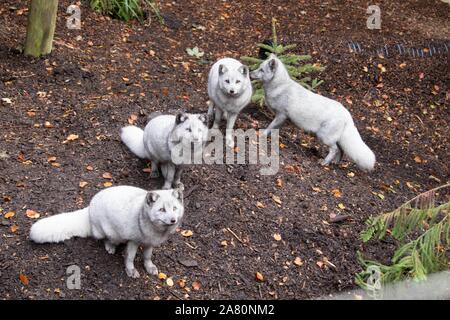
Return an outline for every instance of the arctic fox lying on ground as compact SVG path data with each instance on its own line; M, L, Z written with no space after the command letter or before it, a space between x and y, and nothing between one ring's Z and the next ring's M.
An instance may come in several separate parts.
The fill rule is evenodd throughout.
M208 93L210 100L209 105L208 115L211 119L214 112L214 120L213 129L218 129L223 115L227 119L226 132L226 145L232 148L234 145L233 137L231 132L234 127L235 122L239 113L244 107L248 105L251 100L252 94L252 88L249 76L249 68L233 58L224 58L217 61L212 67L209 73L208 82Z
M264 87L266 104L277 114L263 134L270 135L270 130L278 128L288 119L298 127L306 131L315 133L320 140L330 148L327 157L322 161L322 165L327 165L331 162L338 163L341 159L344 153L363 170L369 171L373 170L375 163L375 155L367 145L363 142L350 114L346 108L338 102L307 90L295 81L291 79L284 65L275 55L271 54L260 66L257 70L251 72L251 78L261 80Z
M202 152L202 148L208 138L207 116L203 114L195 114L181 113L176 116L170 115L161 115L151 119L143 130L135 126L129 126L122 128L120 133L121 139L128 148L136 155L140 158L152 160L152 177L158 177L158 166L161 165L161 170L165 180L163 189L168 189L180 183L182 169L182 165L178 165L173 162L174 156L173 151L177 152L181 149L179 143L185 144L187 149L191 150L191 143L196 144L195 152Z
M61 242L73 237L92 237L96 239L104 239L105 248L108 253L114 254L117 244L127 243L125 253L125 263L127 275L134 278L139 277L139 272L135 269L134 260L139 245L144 245L144 263L146 271L155 276L159 271L152 261L152 254L153 248L158 246L165 242L170 234L175 232L176 228L180 225L184 212L183 201L183 185L176 189L150 191L130 186L118 186L102 190L93 197L88 207L77 211L60 214L43 219L32 225L30 232L30 239L37 243L56 242Z

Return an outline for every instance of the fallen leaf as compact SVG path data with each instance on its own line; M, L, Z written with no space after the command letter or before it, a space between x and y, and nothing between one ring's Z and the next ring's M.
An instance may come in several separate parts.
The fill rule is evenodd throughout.
M49 121L45 121L44 126L46 128L53 128L53 126Z
M178 285L182 288L184 288L186 285L186 280L184 279L179 279L177 282Z
M317 260L316 265L320 267L318 268L322 268L324 264L322 261L318 261Z
M54 156L50 156L52 157L48 157L47 161L51 163L51 162L55 162L57 158Z
M19 278L22 284L27 285L29 284L29 280L27 276L23 274L21 274L20 273Z
M260 272L256 272L255 276L257 281L261 281L260 282L264 281L264 277L263 276Z
M339 203L338 206L338 208L343 209L345 209L345 205L343 203Z
M356 174L352 172L348 172L347 175L349 177L354 177L355 175Z
M3 98L0 100L6 104L12 104L12 100L9 98Z
M226 240L224 240L220 242L221 246L226 247L228 246L228 244Z
M7 212L4 216L4 218L9 219L15 216L15 212L11 211L9 212Z
M281 241L282 238L280 234L276 233L274 235L273 233L273 238L277 241Z
M424 161L419 157L421 156L415 156L414 159L415 162L417 163L421 163Z
M284 183L282 179L280 178L278 178L276 182L276 185L281 188L284 186Z
M160 272L158 275L158 277L160 280L164 280L167 279L167 275L164 273Z
M257 200L256 207L261 208L265 208L266 207L262 202L258 201Z
M294 264L298 266L302 266L303 264L303 262L301 258L300 257L296 257L294 261Z
M109 182L105 182L104 185L103 183L104 187L110 187L114 184L113 183L108 181Z
M316 192L320 192L322 190L318 187L312 187L312 190Z
M273 195L272 198L272 200L276 203L280 205L282 204L281 200L279 196Z
M78 139L79 137L78 135L74 134L69 134L71 135L67 136L66 141L74 141Z
M102 177L105 179L112 179L112 177L111 173L107 172L103 173Z
M131 114L129 118L128 119L128 123L131 124L135 124L138 118L138 116L134 114Z
M18 230L18 226L15 224L14 224L10 227L10 231L14 233Z
M192 283L192 287L193 289L198 291L201 287L201 286L200 282L196 281L195 281Z
M26 211L26 216L31 219L36 219L40 217L40 214L35 211L28 209Z
M331 191L334 196L334 197L339 198L343 195L342 194L339 189L334 189Z
M182 232L181 230L181 235L185 237L191 237L193 235L193 231L189 230L183 230Z
M88 182L84 181L80 181L79 186L81 188L83 188L88 185Z
M86 170L91 171L95 170L94 169L92 166L88 165L86 168Z
M173 278L167 278L166 283L169 287L172 287L174 284L173 280L171 279Z

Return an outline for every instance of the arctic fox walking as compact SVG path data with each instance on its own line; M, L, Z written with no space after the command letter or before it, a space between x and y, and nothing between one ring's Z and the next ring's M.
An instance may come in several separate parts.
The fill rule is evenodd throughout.
M249 76L249 68L233 58L224 58L217 61L212 67L209 73L208 82L208 93L210 100L209 105L208 116L211 117L215 112L213 129L218 129L223 115L227 119L226 132L226 143L231 149L234 145L232 133L236 119L240 111L250 103L252 95L252 88Z
M41 220L32 225L30 232L30 239L38 243L61 242L73 237L92 237L96 239L104 239L105 248L108 253L114 254L117 244L127 243L125 253L125 265L127 275L134 278L140 277L134 265L134 260L139 245L144 245L144 267L149 274L156 275L159 271L152 261L152 254L153 248L161 245L180 224L184 213L183 200L183 188L181 184L178 189L148 191L130 186L118 186L102 190L93 197L88 207L80 210L55 215Z
M363 141L357 129L349 112L343 105L336 101L314 93L304 88L298 83L291 79L284 65L275 55L271 54L260 66L257 70L251 72L251 79L262 80L265 92L265 102L277 115L264 132L266 135L270 134L270 130L278 128L288 119L298 127L308 132L313 132L325 144L330 148L328 154L322 162L322 165L327 165L332 162L337 164L341 159L344 153L363 170L369 171L373 170L375 163L375 155Z
M165 181L163 189L168 189L180 183L181 175L183 169L181 163L174 163L174 159L179 156L180 149L191 150L191 144L194 144L194 152L199 153L203 151L203 147L207 140L208 136L208 117L204 114L195 114L181 113L176 116L170 115L161 115L151 119L143 130L135 126L128 126L121 129L120 137L123 142L132 152L140 158L152 160L152 176L155 177L159 176L158 167L161 166L161 171L164 177ZM193 157L199 157L195 153Z

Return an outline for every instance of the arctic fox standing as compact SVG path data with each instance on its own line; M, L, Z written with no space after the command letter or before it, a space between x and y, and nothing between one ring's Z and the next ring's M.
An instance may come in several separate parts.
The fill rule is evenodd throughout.
M102 190L93 197L88 207L76 211L55 215L41 220L32 225L30 232L30 239L37 243L60 242L73 237L92 237L96 239L104 239L105 248L108 253L114 254L117 244L127 243L125 253L125 263L127 275L134 278L139 277L139 272L135 269L134 260L139 245L144 245L144 267L149 274L156 275L159 271L152 261L152 254L153 248L161 245L180 224L184 213L183 198L183 188L181 184L178 189L148 191L130 186L118 186Z
M252 95L252 87L249 75L249 68L233 58L224 58L217 61L212 67L209 73L208 82L208 93L210 100L208 114L211 118L215 111L213 129L218 129L223 115L227 119L226 132L226 143L231 149L234 145L233 137L231 132L234 127L235 122L240 111L250 103Z
M288 119L298 127L308 132L315 133L318 138L330 148L327 157L322 161L322 165L327 165L331 162L338 163L341 159L344 153L363 170L369 171L373 170L375 163L375 155L363 141L348 110L339 102L314 93L304 88L298 83L291 79L284 65L275 55L271 54L260 66L257 70L251 72L252 79L262 80L265 92L265 99L267 106L277 114L263 134L270 135L270 130L280 127Z
M203 147L206 142L208 137L207 116L203 114L195 114L181 113L176 116L170 115L161 115L151 119L143 130L135 126L129 126L122 128L120 133L121 139L128 148L136 155L140 158L152 160L152 176L155 177L159 176L158 170L159 164L165 180L163 189L168 189L180 183L181 175L183 169L181 163L174 163L174 161L179 155L180 150L191 150L191 144L194 144L194 152L199 153L203 151ZM194 158L199 156L194 153Z

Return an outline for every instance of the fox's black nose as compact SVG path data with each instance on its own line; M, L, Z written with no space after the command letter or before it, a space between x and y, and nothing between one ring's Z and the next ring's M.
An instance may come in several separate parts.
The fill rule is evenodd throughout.
M236 92L232 89L228 92L230 92L230 94L234 94Z
M174 218L173 218L170 220L172 224L174 224L178 221Z

